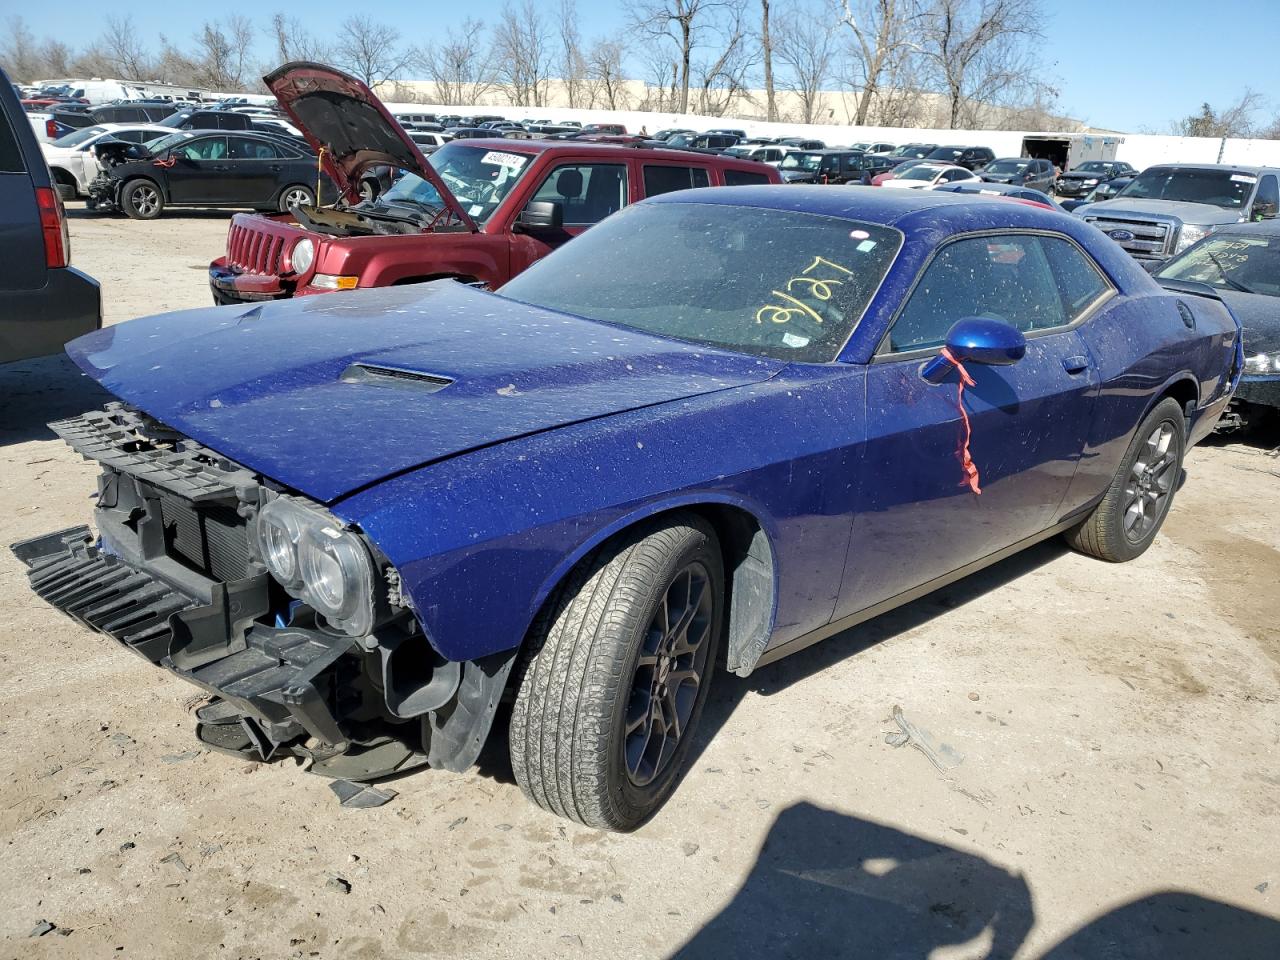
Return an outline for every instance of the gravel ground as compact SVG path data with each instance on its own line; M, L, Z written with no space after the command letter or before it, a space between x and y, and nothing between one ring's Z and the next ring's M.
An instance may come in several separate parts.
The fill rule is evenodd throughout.
M9 771L0 787L0 955L19 957L625 957L1110 958L1268 958L1280 957L1280 527L1280 462L1268 452L1280 435L1198 447L1164 532L1140 561L1112 567L1048 543L752 676L717 678L693 770L660 816L633 836L600 835L534 810L513 784L501 737L473 773L420 772L391 783L399 797L377 810L340 809L325 781L288 764L254 765L198 749L190 712L195 690L50 610L27 591L19 563L0 556L0 745ZM97 389L57 358L0 367L0 544L86 520L95 473L41 425L102 402ZM72 212L74 262L103 281L107 321L209 302L203 268L223 245L226 215L169 216L149 224ZM940 771L922 750L885 742L904 723L924 744L947 745Z

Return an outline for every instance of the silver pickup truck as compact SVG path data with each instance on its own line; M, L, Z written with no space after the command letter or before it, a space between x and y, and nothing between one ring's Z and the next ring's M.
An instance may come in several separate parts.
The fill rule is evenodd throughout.
M1216 164L1167 164L1147 168L1113 199L1077 208L1074 212L1103 231L1146 267L1151 270L1223 225L1275 218L1280 207L1280 169Z

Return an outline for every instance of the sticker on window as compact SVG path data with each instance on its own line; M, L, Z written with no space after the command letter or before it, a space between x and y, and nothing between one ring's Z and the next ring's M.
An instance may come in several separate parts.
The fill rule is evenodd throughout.
M481 157L481 163L519 169L526 163L528 158L520 155L496 151L488 151Z
M1257 182L1257 178L1255 176L1244 174L1232 174L1230 178L1232 182L1237 182L1249 184L1253 184Z
M790 332L785 332L782 337L782 343L789 348L801 348L810 344L810 338L800 336Z

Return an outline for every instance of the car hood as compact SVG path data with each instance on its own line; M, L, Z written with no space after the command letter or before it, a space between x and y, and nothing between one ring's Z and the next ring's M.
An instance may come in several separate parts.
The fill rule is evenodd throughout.
M284 300L247 307L212 307L148 317L111 326L71 342L66 349L76 363L115 395L232 460L320 501L330 502L384 478L465 451L578 422L764 380L774 375L785 363L691 345L514 302L449 280L432 283Z
M1209 204L1121 197L1090 204L1090 215L1116 217L1135 216L1141 218L1150 216L1156 219L1176 218L1185 223L1204 225L1216 225L1240 222L1243 210L1228 210Z
M986 182L1005 184L1011 184L1022 179L1021 174L993 174L983 173L979 175L982 180Z
M1244 347L1246 354L1269 353L1280 351L1280 297L1258 294L1252 294L1231 290L1215 289L1218 294L1239 320L1243 329Z
M1096 180L1101 182L1110 178L1104 173L1093 173L1085 171L1067 171L1060 174L1058 178L1060 180L1082 181L1087 180Z
M369 166L381 164L412 171L431 184L462 223L474 232L478 228L409 136L365 83L336 69L318 63L290 62L263 77L267 86L276 97L278 103L317 154L326 172L350 202L359 202L360 173Z

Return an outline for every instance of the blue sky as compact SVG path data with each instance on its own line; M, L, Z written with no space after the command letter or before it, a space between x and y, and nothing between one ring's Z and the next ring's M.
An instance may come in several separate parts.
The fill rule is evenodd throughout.
M1197 110L1201 101L1226 106L1250 86L1274 101L1266 116L1280 112L1280 0L1161 0L1157 3L1080 3L1069 0L1046 0L1045 42L1042 59L1046 76L1057 79L1063 111L1095 125L1128 131L1166 132L1172 121ZM389 0L370 6L332 0L312 0L304 5L263 3L252 6L233 1L211 6L187 6L179 18L163 4L105 6L98 0L64 0L53 23L59 38L76 48L91 42L109 10L131 13L140 34L149 39L163 32L178 41L186 41L207 14L210 18L237 12L265 23L277 6L307 21L318 34L356 10L397 25L406 41L424 43L467 14L490 22L502 7L502 0L470 0L465 5ZM623 26L632 3L579 0L580 30L587 39ZM559 9L559 0L536 0L549 17ZM39 36L43 29L40 18L28 15L27 23Z

